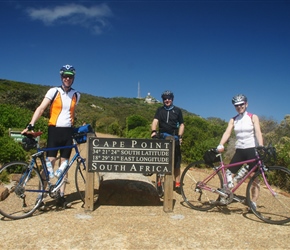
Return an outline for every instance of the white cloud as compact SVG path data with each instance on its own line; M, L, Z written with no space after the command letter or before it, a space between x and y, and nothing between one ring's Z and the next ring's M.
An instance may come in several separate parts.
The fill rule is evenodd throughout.
M32 20L38 20L42 21L46 25L60 24L79 25L88 28L92 29L95 33L100 34L109 24L106 19L112 16L112 12L109 7L105 4L97 5L99 6L86 7L82 5L74 4L68 4L70 5L58 6L51 8L31 8L27 9L27 13Z

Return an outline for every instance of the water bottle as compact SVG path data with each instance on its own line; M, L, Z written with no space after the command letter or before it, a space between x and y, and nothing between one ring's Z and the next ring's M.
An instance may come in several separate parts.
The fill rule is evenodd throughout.
M66 160L60 165L59 170L58 168L55 172L55 176L58 178L61 176L65 169L68 165L68 160Z
M234 181L238 183L246 174L248 172L249 166L250 165L244 164L240 169L234 178Z
M54 178L54 173L52 165L49 159L48 158L47 156L46 161L46 166L49 174L49 178L52 179Z
M227 182L228 184L229 189L230 187L231 189L234 185L232 177L232 173L231 172L228 168L226 171Z

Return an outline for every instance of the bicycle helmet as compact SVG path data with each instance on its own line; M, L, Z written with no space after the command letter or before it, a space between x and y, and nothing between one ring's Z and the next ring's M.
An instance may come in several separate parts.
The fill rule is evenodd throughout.
M235 95L232 99L232 103L233 105L237 105L240 104L245 103L247 102L247 98L246 96L242 94L237 94L239 95Z
M163 99L167 97L169 97L173 100L174 99L174 95L173 92L172 92L168 90L167 90L163 92L161 96L162 100Z
M66 74L69 75L73 75L73 77L76 73L75 68L71 65L67 65L69 64L62 66L62 68L60 70L60 75Z

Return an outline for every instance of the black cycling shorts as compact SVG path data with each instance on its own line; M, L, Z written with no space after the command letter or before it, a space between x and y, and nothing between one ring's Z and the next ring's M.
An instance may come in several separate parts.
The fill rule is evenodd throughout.
M47 147L49 148L65 146L68 146L73 144L72 136L73 134L73 128L71 127L59 127L49 126L48 129L48 134ZM60 152L60 156L63 158L69 159L72 149L73 148L68 148L59 150ZM47 156L50 157L55 157L57 156L58 150L52 150L47 152Z
M254 159L256 156L255 152L255 148L249 148L245 149L236 149L235 153L230 163L234 163L249 160ZM232 173L237 173L239 169L240 169L242 165L237 165L239 166L231 167L230 169ZM254 162L249 164L249 170L250 170L254 167L256 163Z

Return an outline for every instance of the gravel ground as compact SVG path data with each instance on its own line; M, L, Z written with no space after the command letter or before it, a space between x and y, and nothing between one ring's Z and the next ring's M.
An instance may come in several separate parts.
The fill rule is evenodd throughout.
M290 224L281 226L267 224L261 221L252 214L247 212L247 207L239 203L233 203L226 207L216 208L208 212L201 212L190 209L182 202L182 197L174 192L174 212L165 213L162 206L98 206L91 212L85 212L81 202L77 197L71 171L70 178L70 183L67 187L67 199L74 202L71 209L57 211L52 202L48 202L50 209L44 212L35 212L33 216L25 219L15 221L1 218L0 225L2 236L0 243L0 249L77 249L289 249L290 241L289 237L290 231Z

